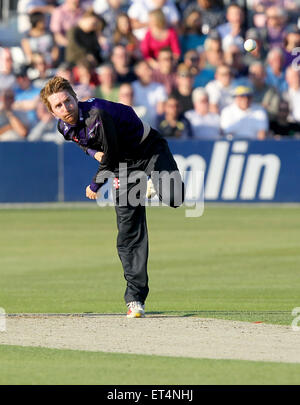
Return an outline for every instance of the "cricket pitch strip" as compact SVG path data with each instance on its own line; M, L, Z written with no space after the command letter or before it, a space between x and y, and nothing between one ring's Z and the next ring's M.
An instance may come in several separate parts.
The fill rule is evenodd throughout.
M38 314L14 314L6 317L6 331L0 333L0 344L43 347L51 348L122 353L216 359L232 359L258 361L300 363L300 332L293 331L291 326L274 325L206 318L157 315L150 315L142 319L127 319L125 315L88 314L89 316L80 315Z

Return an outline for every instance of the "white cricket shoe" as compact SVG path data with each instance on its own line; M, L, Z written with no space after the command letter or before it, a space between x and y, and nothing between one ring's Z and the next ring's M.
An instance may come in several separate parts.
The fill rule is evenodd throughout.
M149 178L147 182L147 187L146 196L149 200L150 199L156 195L156 191L155 189L151 178Z
M127 304L128 310L127 314L127 318L140 318L145 317L145 305L138 301L133 301L128 303Z

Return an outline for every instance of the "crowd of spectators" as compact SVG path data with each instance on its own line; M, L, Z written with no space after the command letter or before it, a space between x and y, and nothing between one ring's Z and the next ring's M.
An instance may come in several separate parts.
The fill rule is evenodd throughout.
M296 0L243 0L239 3L223 0L18 0L18 28L23 37L18 47L9 48L0 42L0 141L25 140L63 141L56 129L56 121L40 102L39 93L47 80L55 75L63 76L71 82L80 101L98 97L132 106L138 116L160 131L164 136L179 139L237 139L300 138L300 3ZM243 47L244 41L249 38L255 39L257 46L253 52L246 52Z

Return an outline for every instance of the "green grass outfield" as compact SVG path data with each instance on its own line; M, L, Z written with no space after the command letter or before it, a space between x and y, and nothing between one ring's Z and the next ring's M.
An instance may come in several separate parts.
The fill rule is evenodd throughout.
M288 325L292 322L291 309L300 306L299 274L300 252L300 207L266 207L230 206L226 207L206 207L204 214L201 218L185 218L185 209L153 208L147 210L150 241L149 275L150 279L150 292L146 311L153 312L179 314L183 316L204 316L240 320L269 322ZM116 222L114 208L65 208L57 209L0 209L0 305L8 313L125 313L123 298L125 283L116 249ZM0 381L26 380L25 367L21 367L28 353L33 353L37 369L45 364L50 349L0 347L0 359L10 364L11 373L5 378L1 366ZM190 364L188 368L192 374L193 367L225 367L249 370L248 381L258 381L254 362L205 360L170 359L161 358L161 363ZM59 367L59 359L82 362L82 371L72 377L76 384L92 354L55 350L56 368L65 376L64 366ZM287 369L300 371L299 365L276 364L274 368L279 374L274 373L273 382L277 384ZM135 356L136 360L159 368L160 357ZM130 356L111 355L98 353L96 357L103 360L110 357L127 362ZM220 379L206 378L202 383L220 383ZM122 374L122 370L115 368L116 381ZM49 375L49 384L57 377ZM183 383L178 376L173 383ZM223 374L223 380L226 384L229 377ZM237 373L237 384L242 379ZM260 363L262 367L271 367L266 364Z

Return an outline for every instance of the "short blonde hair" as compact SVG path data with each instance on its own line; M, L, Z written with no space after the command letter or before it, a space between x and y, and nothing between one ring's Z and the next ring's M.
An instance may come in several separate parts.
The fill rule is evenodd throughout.
M50 104L48 100L48 97L53 94L63 91L66 91L77 100L77 96L68 80L64 79L64 78L59 76L55 76L47 82L43 89L40 92L40 98L50 112L52 112L52 109Z
M167 24L166 18L162 10L160 9L155 9L149 12L149 16L151 16L155 18L157 27L162 28L166 28Z

